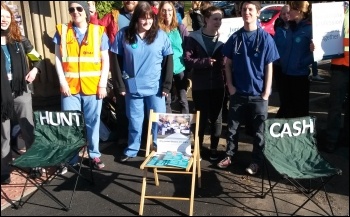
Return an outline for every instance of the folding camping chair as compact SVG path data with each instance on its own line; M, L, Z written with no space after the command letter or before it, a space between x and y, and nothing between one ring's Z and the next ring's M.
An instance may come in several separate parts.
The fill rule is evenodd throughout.
M70 209L77 184L80 176L91 183L93 183L92 165L90 161L90 171L91 179L85 178L81 173L83 157L81 159L79 168L75 168L68 163L83 150L83 156L88 153L85 124L84 120L83 113L79 111L34 111L34 132L35 138L31 147L27 151L12 162L11 164L26 180L24 188L20 199L15 207L21 207L39 190L40 190L52 199L66 211ZM46 168L46 171L54 170L52 171L58 171L62 166L66 166L77 175L70 200L69 206L67 206L44 187L57 176L59 172L54 172L50 174L46 172L46 176L35 179L30 177L30 169L39 167ZM37 187L37 190L32 193L25 201L22 201L24 193L30 182Z
M304 117L287 119L267 119L265 122L265 146L263 150L265 171L267 171L268 180L270 189L264 194L264 173L262 180L262 197L265 197L270 191L275 206L276 216L278 213L274 193L274 187L284 178L308 198L295 211L292 215L296 214L300 210L310 201L311 201L328 215L330 214L316 202L314 201L314 197L319 191L323 189L332 215L334 215L325 186L334 176L343 174L341 170L334 167L321 156L318 151L315 138L316 128L315 124L316 118L308 116ZM281 177L275 184L271 185L271 179L266 162L269 162ZM316 181L316 186L311 186L311 181Z
M148 125L146 151L146 158L139 168L145 171L144 172L142 186L139 214L143 216L143 211L145 199L157 199L180 200L185 200L190 202L189 216L193 216L193 211L194 198L196 175L198 179L198 187L201 188L201 173L200 158L198 134L199 115L200 115L199 111L195 114L179 114L155 113L150 109L150 113ZM147 181L147 173L148 169L153 169L155 182L155 186L159 186L159 181L158 174L161 173L185 175L191 175L191 186L190 195L187 197L163 196L153 195L146 195ZM152 124L158 123L158 132L156 142L156 148L153 144L153 138L151 132ZM194 139L194 149L191 148L191 124L195 123L197 123L193 133Z

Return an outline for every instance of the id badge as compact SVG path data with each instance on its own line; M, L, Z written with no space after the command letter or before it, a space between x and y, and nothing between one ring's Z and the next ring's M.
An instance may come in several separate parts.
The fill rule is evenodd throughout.
M12 73L7 73L8 79L10 82L13 78L13 77Z

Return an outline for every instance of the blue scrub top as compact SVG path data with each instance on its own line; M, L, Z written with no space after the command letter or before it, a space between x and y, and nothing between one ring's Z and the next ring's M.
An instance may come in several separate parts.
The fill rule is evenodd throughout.
M234 33L225 44L222 51L226 57L232 60L232 78L233 86L236 86L237 93L248 96L257 96L262 94L264 90L265 76L265 66L280 58L273 38L265 31L259 27L255 32L248 37L243 27Z
M126 85L127 91L135 96L148 96L157 94L159 91L161 80L161 74L163 57L173 54L171 43L165 31L159 30L153 43L149 44L145 43L137 34L137 40L135 44L128 44L124 39L125 29L129 27L125 27L118 32L115 41L111 46L110 51L123 56L123 67L122 71L128 75L127 79L123 78Z

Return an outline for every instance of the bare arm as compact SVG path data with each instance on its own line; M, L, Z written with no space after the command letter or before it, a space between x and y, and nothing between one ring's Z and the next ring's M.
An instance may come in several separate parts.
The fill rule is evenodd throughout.
M70 90L63 71L62 62L62 57L60 51L60 47L59 45L55 45L55 66L56 70L59 80L60 84L60 88L61 94L63 94L65 96L71 96Z
M266 71L265 80L265 88L262 94L262 98L265 100L269 100L268 99L271 93L272 82L273 72L272 62L270 63L269 64L265 66L265 73Z
M236 90L237 89L233 86L232 77L232 60L228 58L226 58L225 70L226 80L226 84L230 95L231 95L235 94Z
M110 62L109 57L108 50L104 50L106 51L101 51L102 67L101 75L98 88L98 98L101 99L105 97L106 97L107 93L107 82L109 70Z

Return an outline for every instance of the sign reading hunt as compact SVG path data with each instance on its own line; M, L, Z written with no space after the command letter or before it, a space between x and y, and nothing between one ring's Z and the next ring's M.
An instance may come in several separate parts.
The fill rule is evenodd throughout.
M314 60L317 61L335 58L342 57L344 53L343 40L342 40L344 32L343 33L344 13L344 2L332 2L328 3L312 3L312 24L313 38L313 42L315 46L314 55Z

